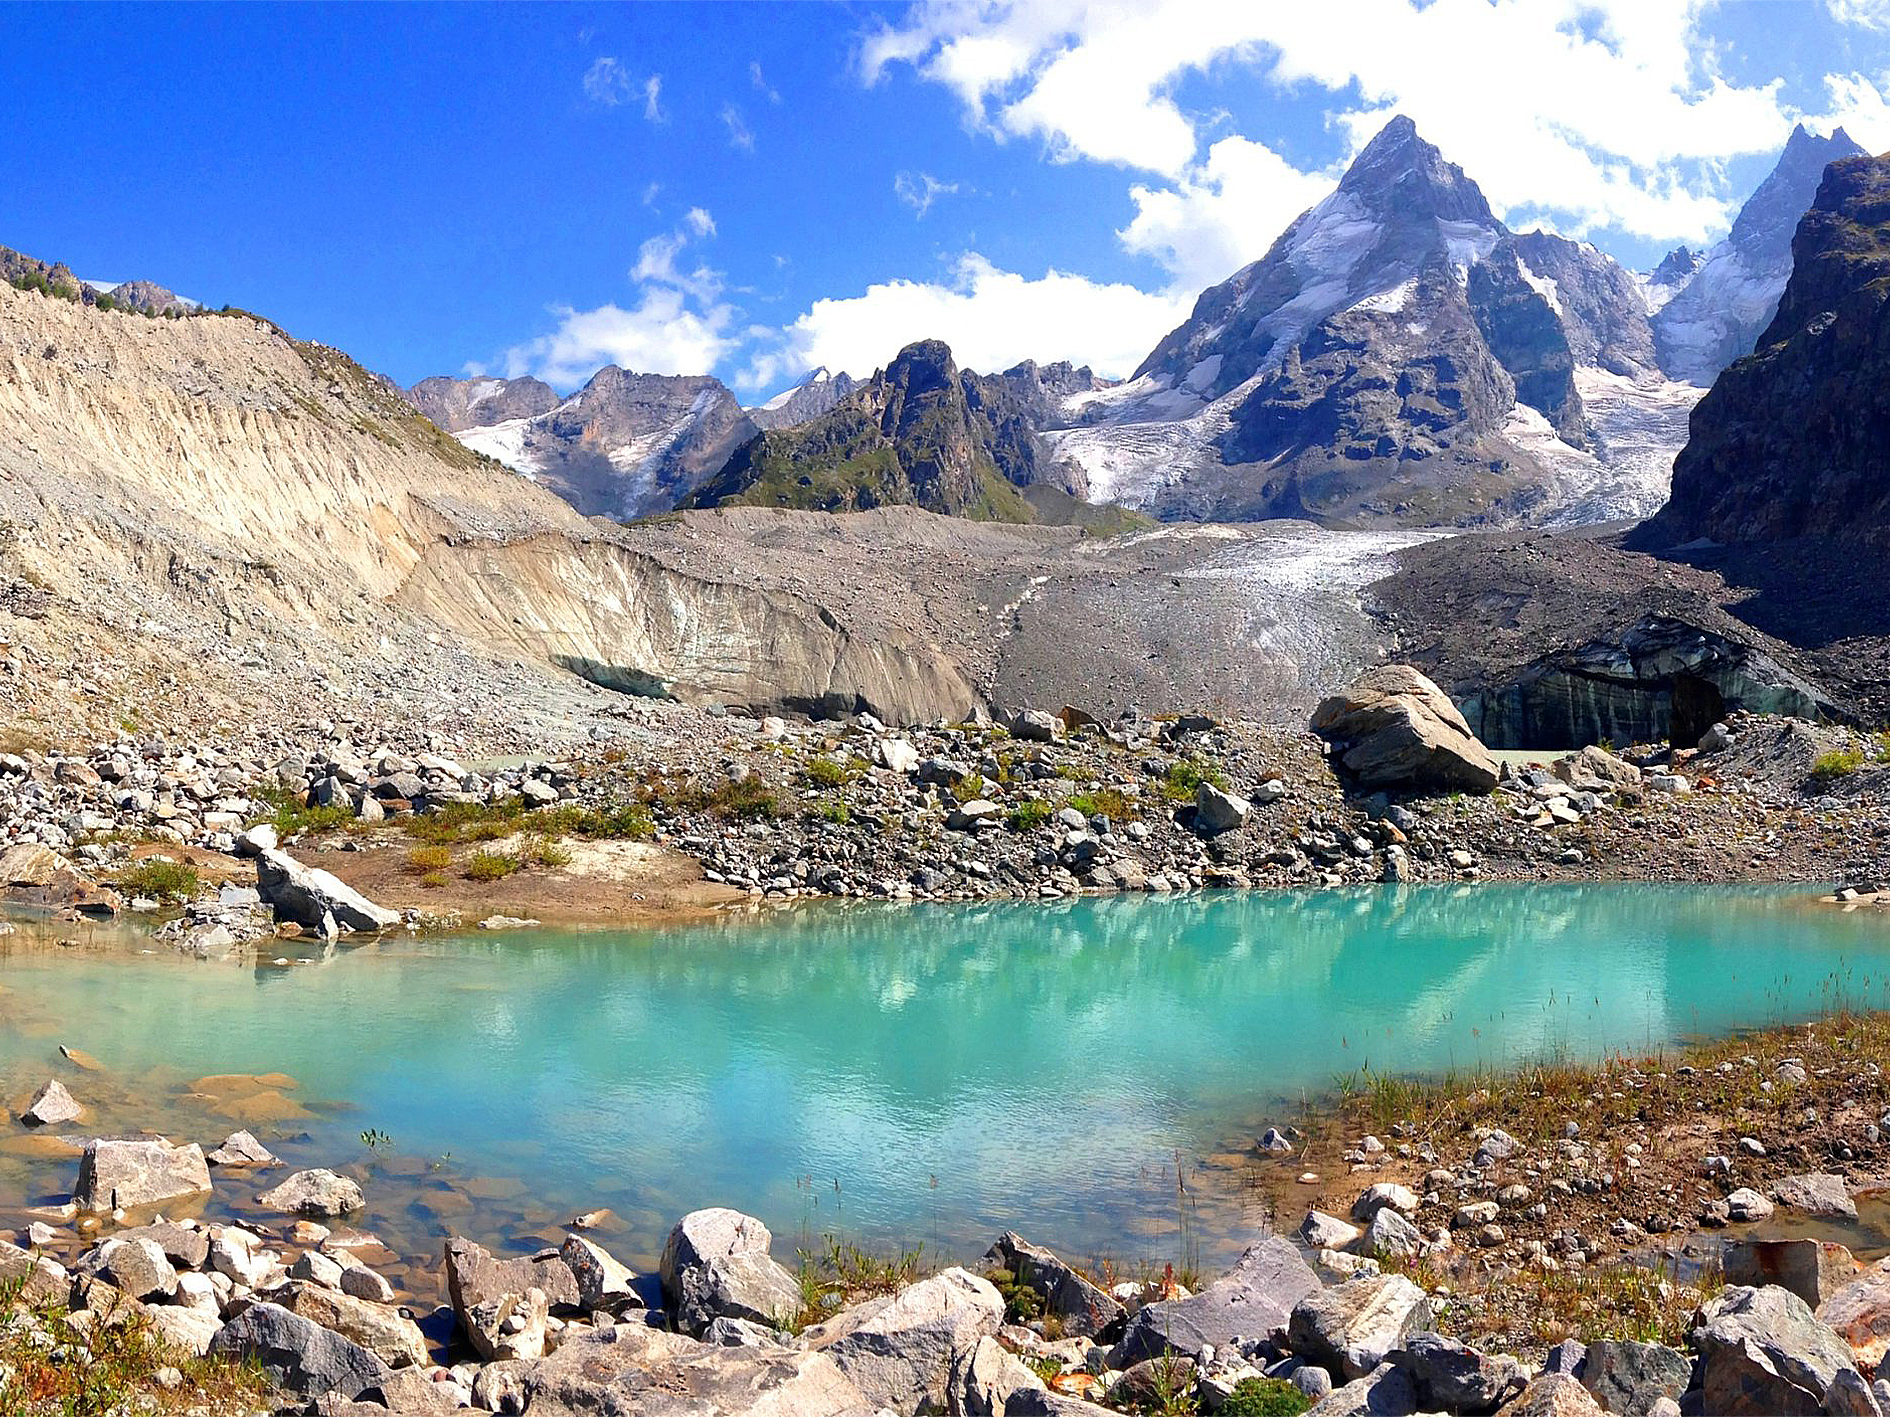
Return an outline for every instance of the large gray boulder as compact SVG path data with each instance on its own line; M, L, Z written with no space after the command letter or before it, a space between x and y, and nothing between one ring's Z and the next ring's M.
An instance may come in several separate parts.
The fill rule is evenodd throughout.
M1392 1274L1360 1275L1343 1283L1308 1294L1293 1308L1288 1325L1288 1344L1296 1356L1327 1368L1334 1376L1348 1382L1367 1376L1415 1335L1430 1330L1434 1321L1433 1307L1422 1289L1405 1276Z
M1867 1270L1824 1300L1816 1309L1817 1320L1833 1329L1848 1345L1857 1361L1873 1372L1884 1371L1885 1358L1890 1355L1890 1260L1884 1260Z
M568 1337L552 1355L536 1362L498 1365L486 1369L481 1381L488 1395L502 1385L516 1394L517 1405L498 1410L628 1417L737 1417L872 1417L875 1409L828 1354L782 1347L734 1347L703 1344L682 1335L633 1323Z
M151 1239L142 1237L110 1237L79 1259L73 1270L74 1275L105 1280L131 1299L156 1301L169 1298L177 1289L177 1274L163 1248Z
M829 1355L852 1382L872 1403L903 1413L944 1410L951 1373L981 1340L995 1335L1003 1321L1004 1303L996 1288L987 1281L955 1266L894 1294L871 1300L844 1311L801 1335L808 1348Z
M1411 1376L1405 1369L1386 1363L1366 1375L1333 1389L1307 1409L1304 1417L1407 1417L1419 1411L1416 1389Z
M1661 1344L1620 1340L1599 1340L1588 1345L1578 1379L1606 1412L1624 1417L1646 1417L1663 1397L1677 1403L1690 1385L1694 1363L1688 1355Z
M1028 1243L1013 1232L1004 1232L987 1252L986 1258L1014 1275L1017 1282L1034 1290L1043 1300L1046 1314L1057 1317L1066 1335L1092 1338L1122 1321L1125 1312L1121 1303L1082 1276L1053 1252Z
M400 912L378 906L328 872L305 865L279 849L261 851L257 857L258 892L279 920L290 921L321 932L330 920L339 928L360 931L381 931L400 923Z
M256 1303L231 1319L212 1339L207 1350L212 1356L226 1356L242 1361L254 1361L278 1388L306 1398L332 1393L351 1400L388 1379L391 1370L375 1356L348 1339L272 1303Z
M1858 1211L1842 1176L1825 1173L1809 1173L1780 1179L1772 1186L1772 1198L1778 1205L1794 1209L1809 1215L1829 1218L1856 1219Z
M1544 1373L1532 1380L1517 1399L1503 1410L1502 1417L1604 1417L1604 1411L1592 1395L1574 1378L1566 1374Z
M1370 671L1344 693L1323 699L1313 714L1310 727L1337 747L1339 764L1362 786L1393 788L1422 788L1487 792L1495 788L1501 772L1496 761L1476 738L1452 701L1429 679L1411 667L1392 665Z
M1122 1338L1110 1355L1111 1366L1121 1368L1170 1352L1197 1359L1205 1345L1223 1346L1236 1335L1254 1341L1285 1325L1296 1304L1322 1287L1315 1273L1288 1239L1271 1237L1249 1248L1228 1273L1192 1297L1147 1304L1129 1319Z
M314 1282L295 1278L265 1293L266 1300L345 1337L376 1356L390 1368L427 1365L429 1359L425 1339L416 1323L393 1307L361 1300Z
M208 1165L199 1145L175 1146L164 1140L125 1140L97 1139L86 1143L73 1200L83 1210L101 1213L156 1205L211 1191Z
M1457 1341L1432 1333L1421 1333L1410 1338L1402 1349L1390 1355L1390 1360L1411 1375L1419 1400L1432 1408L1469 1415L1490 1413L1521 1392L1526 1382L1516 1359L1505 1355L1487 1355Z
M362 1209L365 1205L364 1195L358 1183L330 1170L320 1168L294 1173L280 1184L258 1195L258 1203L266 1208L288 1214L320 1219L336 1218Z
M28 1126L49 1126L76 1120L82 1115L82 1109L63 1084L56 1079L51 1079L37 1092L21 1115L21 1121Z
M555 1250L533 1256L501 1260L470 1240L454 1237L445 1241L444 1254L450 1303L473 1348L488 1361L537 1358L542 1355L548 1314L552 1307L577 1309L582 1300L574 1273Z
M634 1290L634 1274L599 1245L583 1236L567 1235L560 1248L560 1256L571 1270L576 1281L582 1307L589 1311L601 1309L619 1310L630 1307L641 1307L641 1302Z
M995 1338L981 1338L967 1351L959 1356L950 1373L947 1410L962 1417L1005 1417L1014 1398L1019 1392L1043 1390L1044 1384L1039 1375L1002 1346Z
M677 1328L697 1335L716 1317L740 1318L777 1326L794 1317L802 1303L800 1287L794 1276L770 1257L771 1234L761 1221L728 1208L710 1208L688 1213L672 1230L660 1260L660 1278L665 1299Z
M1719 1417L1773 1417L1777 1414L1840 1413L1879 1417L1879 1409L1843 1338L1817 1319L1801 1299L1780 1287L1731 1287L1702 1307L1692 1334L1692 1344L1699 1356L1698 1377L1704 1411Z

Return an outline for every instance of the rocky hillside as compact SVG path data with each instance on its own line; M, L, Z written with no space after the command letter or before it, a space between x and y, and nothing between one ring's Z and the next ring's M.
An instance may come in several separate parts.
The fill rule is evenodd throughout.
M730 391L713 377L637 374L607 365L582 389L565 400L536 379L430 378L408 392L414 404L466 444L553 490L582 513L628 520L669 509L684 499L758 430Z
M1701 257L1696 268L1653 315L1653 326L1661 367L1672 377L1706 387L1724 367L1753 350L1758 336L1770 323L1792 268L1792 234L1812 200L1828 163L1864 152L1841 128L1820 139L1800 125L1794 129L1775 168L1742 208L1727 239ZM1670 278L1679 272L1662 265Z
M1672 403L1656 368L1646 300L1636 279L1591 247L1541 233L1514 235L1494 216L1476 183L1397 117L1361 152L1333 194L1297 219L1262 258L1201 296L1189 320L1167 336L1124 386L1065 398L1063 426L1047 435L1056 450L1084 465L1093 496L1142 507L1164 517L1227 519L1303 516L1447 525L1543 521L1568 508L1650 510L1664 493L1665 467L1640 455L1650 425L1677 447ZM1590 416L1583 383L1603 387L1605 415Z
M89 306L126 310L153 316L180 315L196 312L197 305L150 281L137 280L108 285L79 279L65 263L44 261L0 245L0 280L21 289L35 289Z
M689 501L695 507L742 504L836 511L905 505L981 520L1028 522L1039 519L1022 489L1041 483L1080 496L1081 479L1051 457L1034 431L1030 407L1004 380L959 370L942 341L921 341L905 347L890 364L824 414L799 426L764 433L747 443Z
M1805 536L1882 540L1890 530L1890 478L1886 478L1883 449L1890 434L1890 158L1856 157L1832 163L1792 241L1793 267L1775 316L1758 341L1757 352L1725 369L1693 414L1691 439L1676 462L1672 499L1640 532L1643 545L1668 546L1704 539L1725 543L1763 543Z
M858 382L845 372L833 374L823 366L812 370L793 386L758 406L746 410L751 421L761 429L775 429L793 427L827 412L858 386Z

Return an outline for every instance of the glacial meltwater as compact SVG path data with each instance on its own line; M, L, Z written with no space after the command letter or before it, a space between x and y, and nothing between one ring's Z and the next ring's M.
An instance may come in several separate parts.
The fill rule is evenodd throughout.
M346 944L306 962L247 966L183 959L146 935L78 926L27 927L0 942L0 1092L13 1113L47 1076L61 1076L90 1112L66 1137L151 1129L210 1144L246 1124L292 1165L354 1168L370 1198L364 1224L406 1255L438 1254L438 1236L456 1230L514 1248L552 1239L572 1213L609 1207L607 1241L626 1258L649 1263L677 1215L721 1203L765 1218L783 1255L823 1236L972 1256L1007 1226L1074 1255L1138 1264L1229 1258L1264 1220L1255 1138L1269 1123L1289 1124L1354 1069L1414 1074L1663 1047L1688 1038L1805 1018L1837 1005L1890 1005L1890 921L1817 904L1810 889L1528 885L1106 898L1057 903L790 908L667 928L578 933L539 930ZM6 1126L0 1146L0 1224L27 1201L67 1196L78 1166L70 1144ZM224 1172L210 1213L244 1212L268 1180ZM93 1056L100 1070L83 1071L59 1055L63 1043Z

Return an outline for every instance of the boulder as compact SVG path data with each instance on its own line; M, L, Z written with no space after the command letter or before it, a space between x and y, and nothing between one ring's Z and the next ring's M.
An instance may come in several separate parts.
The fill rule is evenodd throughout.
M1882 1373L1886 1353L1890 1351L1890 1260L1881 1261L1828 1296L1816 1309L1816 1319L1832 1329L1847 1343L1860 1366L1875 1374Z
M86 1143L73 1200L82 1210L100 1212L155 1205L212 1190L207 1164L200 1147L195 1144L180 1147L161 1140L141 1141L99 1139Z
M304 865L279 849L262 851L257 855L258 891L263 901L271 906L276 918L321 931L329 918L339 927L359 931L381 931L401 922L399 912L378 906L326 871Z
M1837 1333L1820 1322L1800 1298L1777 1286L1759 1288L1741 1286L1728 1289L1701 1308L1690 1339L1699 1356L1698 1381L1704 1410L1718 1417L1758 1417L1762 1414L1833 1412L1876 1415L1878 1409L1847 1345Z
M1419 1207L1419 1198L1410 1188L1394 1182L1382 1182L1369 1187L1353 1204L1351 1214L1355 1220L1369 1222L1379 1210L1388 1206L1405 1215L1413 1214Z
M1068 1336L1093 1338L1120 1323L1125 1315L1121 1304L1048 1250L1030 1244L1013 1232L1004 1232L987 1252L986 1258L1014 1275L1017 1282L1029 1287L1043 1299L1046 1314L1056 1316Z
M1123 1336L1109 1356L1111 1366L1121 1368L1170 1352L1197 1359L1205 1346L1223 1347L1235 1336L1255 1340L1284 1325L1298 1302L1321 1288L1319 1279L1292 1243L1282 1237L1271 1237L1249 1248L1227 1274L1190 1298L1158 1301L1144 1306L1128 1319Z
M1288 1326L1289 1345L1296 1355L1325 1367L1335 1375L1349 1381L1365 1377L1416 1334L1429 1330L1434 1318L1432 1305L1422 1289L1403 1275L1362 1275L1303 1297L1292 1310Z
M1773 1214L1775 1208L1773 1202L1757 1191L1746 1187L1739 1187L1727 1195L1728 1219L1736 1223L1749 1223L1765 1220Z
M1858 1213L1842 1176L1822 1173L1811 1173L1784 1178L1774 1183L1771 1196L1778 1204L1813 1216L1855 1219Z
M1545 1373L1532 1380L1517 1399L1503 1409L1502 1417L1604 1417L1602 1409L1591 1394L1574 1378L1564 1374Z
M210 1341L208 1353L256 1363L275 1386L290 1393L311 1398L331 1393L351 1399L387 1380L390 1370L380 1359L348 1339L273 1303L256 1303L231 1319Z
M1297 1231L1300 1241L1310 1250L1346 1250L1360 1240L1364 1233L1359 1227L1339 1218L1314 1209L1309 1211Z
M117 1231L116 1238L124 1240L142 1239L154 1242L174 1267L187 1270L199 1269L206 1263L210 1246L209 1236L203 1229L174 1223L159 1223Z
M1663 1397L1677 1403L1690 1384L1694 1364L1690 1356L1661 1344L1620 1340L1599 1340L1589 1345L1578 1378L1604 1411L1624 1417L1646 1417Z
M336 1218L362 1209L366 1203L361 1188L357 1183L330 1170L317 1168L293 1174L277 1186L260 1194L257 1199L259 1204L274 1211L318 1219Z
M919 751L907 740L902 738L881 738L874 741L872 752L874 762L888 770L902 775L912 773L917 769L920 759Z
M209 1352L211 1343L223 1325L221 1318L214 1310L168 1304L151 1306L145 1311L154 1336L166 1347L183 1356L202 1357Z
M40 907L70 908L88 913L114 915L123 905L118 894L83 875L66 859L45 846L35 843L17 843L0 851L0 901Z
M297 1278L266 1292L265 1300L343 1336L367 1350L391 1368L426 1365L429 1361L425 1339L417 1325L392 1307L361 1300L326 1286Z
M1465 719L1448 697L1424 675L1406 666L1385 666L1367 673L1345 693L1327 698L1317 706L1310 727L1336 746L1339 765L1361 785L1392 788L1424 788L1489 792L1501 776L1497 762L1471 732Z
M1617 792L1638 795L1642 785L1641 769L1591 744L1577 753L1554 762L1552 769L1556 776L1579 790L1602 792Z
M576 1309L581 1303L576 1278L556 1251L546 1251L534 1256L501 1260L471 1241L454 1236L445 1242L444 1253L450 1303L473 1348L489 1361L505 1358L534 1358L542 1354L546 1318L551 1305Z
M712 1417L750 1413L755 1417L874 1417L875 1405L857 1389L829 1354L781 1347L733 1347L702 1344L683 1336L643 1325L627 1324L568 1337L550 1356L536 1362L488 1366L482 1373L474 1395L494 1411L564 1414L633 1414L637 1417ZM515 1394L511 1399L496 1400L502 1387Z
M577 1235L567 1235L558 1253L575 1277L581 1306L588 1311L640 1307L641 1302L633 1290L634 1274L596 1243Z
M79 1260L72 1271L76 1276L104 1279L132 1300L166 1300L176 1292L177 1274L161 1246L147 1238L126 1238L114 1236L103 1241Z
M1778 1285L1793 1293L1814 1308L1856 1277L1858 1267L1849 1249L1840 1244L1809 1239L1773 1241L1738 1240L1728 1243L1720 1252L1724 1278L1729 1285L1755 1286Z
M1366 1375L1331 1390L1306 1410L1305 1417L1408 1417L1418 1411L1415 1386L1408 1371L1387 1362Z
M1244 823L1251 810L1251 803L1248 799L1225 791L1207 782L1197 784L1194 800L1196 829L1205 834L1217 834L1236 829Z
M37 1092L21 1115L21 1121L28 1126L48 1126L76 1120L82 1115L82 1109L63 1084L52 1078Z
M1045 1384L1038 1375L991 1337L982 1337L954 1362L949 1378L947 1410L962 1417L1005 1417L1012 1399L1018 1392L1042 1390Z
M1011 720L1008 726L1013 736L1023 741L1052 742L1061 739L1064 734L1064 724L1058 717L1042 710L1027 709L1019 712Z
M728 1316L777 1325L797 1314L802 1302L799 1282L769 1255L772 1237L763 1222L728 1208L710 1208L689 1213L672 1229L661 1258L660 1275L665 1301L677 1326L686 1333L700 1333L714 1317Z
M247 1130L240 1130L228 1136L221 1146L210 1152L206 1158L209 1164L221 1167L268 1166L279 1164L279 1160Z
M1390 1355L1390 1361L1410 1374L1419 1400L1427 1406L1461 1414L1488 1414L1522 1391L1526 1381L1516 1360L1506 1355L1488 1356L1461 1343L1432 1333L1420 1333L1410 1338L1402 1349Z
M801 1335L808 1349L830 1356L850 1380L872 1403L901 1412L942 1411L953 1371L982 1338L992 1337L1003 1323L1004 1302L994 1285L956 1266L897 1292L850 1308Z
M1415 1224L1393 1206L1387 1205L1381 1207L1373 1214L1360 1248L1367 1255L1409 1258L1418 1255L1424 1247L1423 1237Z

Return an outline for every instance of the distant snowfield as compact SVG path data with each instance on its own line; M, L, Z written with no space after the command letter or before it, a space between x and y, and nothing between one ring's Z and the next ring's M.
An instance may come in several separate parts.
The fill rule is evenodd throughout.
M1562 479L1558 506L1546 520L1546 526L1563 527L1645 518L1663 506L1670 492L1673 459L1687 439L1689 414L1705 391L1696 385L1668 380L1639 383L1591 366L1575 370L1576 387L1584 405L1595 446L1594 452L1574 448L1561 440L1539 412L1519 403L1513 410L1503 433L1548 466Z
M518 418L495 424L465 429L454 435L463 444L474 451L490 457L528 478L535 478L542 465L527 451L526 444L532 419Z

